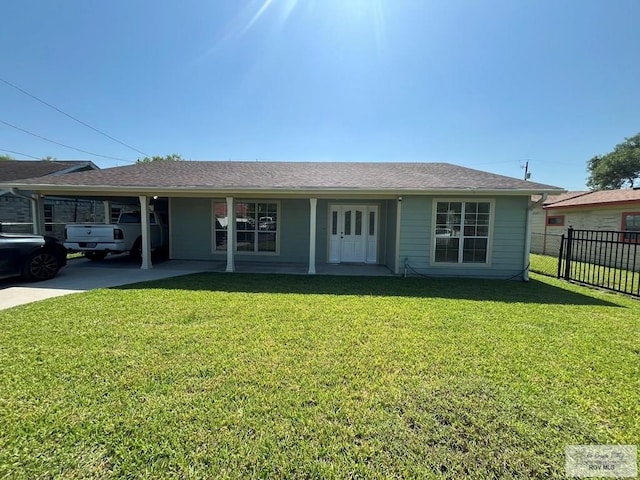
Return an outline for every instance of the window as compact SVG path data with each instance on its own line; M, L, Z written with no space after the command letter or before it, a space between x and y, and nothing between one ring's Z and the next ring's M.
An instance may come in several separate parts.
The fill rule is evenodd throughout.
M621 240L624 242L636 243L640 243L640 212L627 212L622 214L622 224L621 228L623 231Z
M547 226L564 226L565 222L565 216L563 215L555 215L551 216L548 216L546 222Z
M269 202L240 200L235 203L236 252L270 252L275 253L277 248L277 242L279 207L278 202ZM227 251L227 232L228 218L226 201L214 201L214 225L215 251Z
M459 201L436 201L434 254L433 259L435 263L451 263L486 264L488 260L490 225L492 204L488 201L479 202Z
M54 214L54 204L45 204L44 207L45 232L53 232Z

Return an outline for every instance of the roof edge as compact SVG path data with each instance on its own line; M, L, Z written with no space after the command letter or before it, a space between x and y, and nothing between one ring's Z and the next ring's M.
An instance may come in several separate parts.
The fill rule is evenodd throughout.
M148 194L153 195L171 196L195 194L221 194L236 193L240 195L255 195L260 194L283 195L308 195L365 194L390 196L397 195L466 195L473 194L511 196L528 196L545 193L549 194L566 192L558 188L532 189L487 189L459 188L417 189L395 188L364 189L335 187L329 188L324 187L314 188L297 188L285 187L281 188L267 187L263 188L257 187L246 188L238 187L222 187L216 188L195 186L189 187L120 186L115 188L109 185L84 185L80 186L47 184L23 184L17 182L0 184L0 188L8 188L45 193L56 193L65 192L69 195L74 193L85 194L94 192L98 194L108 193L114 195L122 194L127 196Z

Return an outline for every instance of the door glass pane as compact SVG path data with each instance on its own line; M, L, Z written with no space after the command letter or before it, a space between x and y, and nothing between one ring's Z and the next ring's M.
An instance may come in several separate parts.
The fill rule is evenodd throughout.
M346 235L350 235L351 233L351 211L349 210L345 212L344 217L344 234Z
M338 213L337 211L333 211L332 214L332 231L331 229L332 235L337 235L338 223Z
M355 215L355 235L359 236L362 235L362 212L358 210L356 210Z
M371 211L369 214L369 234L370 236L375 235L375 212Z

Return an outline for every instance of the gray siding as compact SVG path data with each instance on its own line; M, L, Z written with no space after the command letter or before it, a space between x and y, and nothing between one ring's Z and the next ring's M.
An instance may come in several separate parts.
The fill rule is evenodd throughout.
M525 243L525 225L529 197L495 197L493 233L491 237L491 257L489 265L469 265L431 264L432 226L432 214L433 198L424 196L405 197L402 208L400 254L400 265L401 269L405 260L412 267L422 274L437 276L466 276L496 278L507 278L522 272ZM469 197L464 200L478 200L478 197Z
M317 230L316 241L316 264L324 264L327 262L329 253L329 220L329 202L326 200L318 200L317 207L317 221L316 226Z
M378 246L377 263L381 265L385 265L393 271L392 267L395 257L395 233L396 229L395 224L396 204L396 200L385 200L380 202L379 211L378 240ZM393 234L393 238L388 238Z
M169 203L170 209L170 241L171 257L176 259L193 260L211 260L215 258L212 252L212 204L210 199L194 198L172 198Z
M226 251L213 252L212 241L213 199L201 198L173 198L170 203L171 229L171 244L172 258L179 259L219 260L226 261ZM235 252L235 258L240 261L247 260L258 263L282 262L287 263L308 262L309 248L309 199L304 199L280 200L279 238L280 244L279 254L261 254L242 252ZM323 217L318 213L319 227ZM326 224L324 228L326 233Z
M396 266L396 223L401 221L400 256L399 271L402 272L405 258L412 267L424 274L438 276L465 276L506 278L521 272L523 264L525 220L528 203L528 197L498 197L494 199L494 218L491 261L489 265L448 265L430 264L433 198L426 196L406 196L403 201L401 219L396 219L396 200L377 201L379 212L378 262L394 270ZM226 260L226 251L212 252L212 225L213 211L211 199L173 198L170 205L172 258L181 259ZM249 261L259 263L304 263L308 262L309 228L309 199L284 199L280 201L279 239L280 243L279 254L261 254L236 252L235 257L238 261ZM318 200L317 217L316 264L324 264L328 257L328 204L338 201ZM478 200L474 196L468 200ZM360 201L356 203L375 203Z
M242 259L249 257L253 261L296 263L308 262L309 256L309 234L310 226L309 222L310 208L310 203L308 199L293 199L280 201L280 218L279 223L280 233L280 256L247 255L243 256L238 253L237 258Z
M381 229L381 239L384 240L383 245L384 249L380 250L381 263L387 266L392 272L396 272L396 231L398 219L397 216L397 202L391 200L384 203L385 208L384 225Z

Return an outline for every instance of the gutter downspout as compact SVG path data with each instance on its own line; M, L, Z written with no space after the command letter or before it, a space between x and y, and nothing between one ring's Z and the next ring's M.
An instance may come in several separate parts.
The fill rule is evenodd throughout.
M531 238L531 227L532 213L533 209L542 204L546 201L549 194L543 193L540 199L535 203L529 206L527 210L525 230L525 243L523 265L523 281L528 282L529 280L529 266L530 260Z

